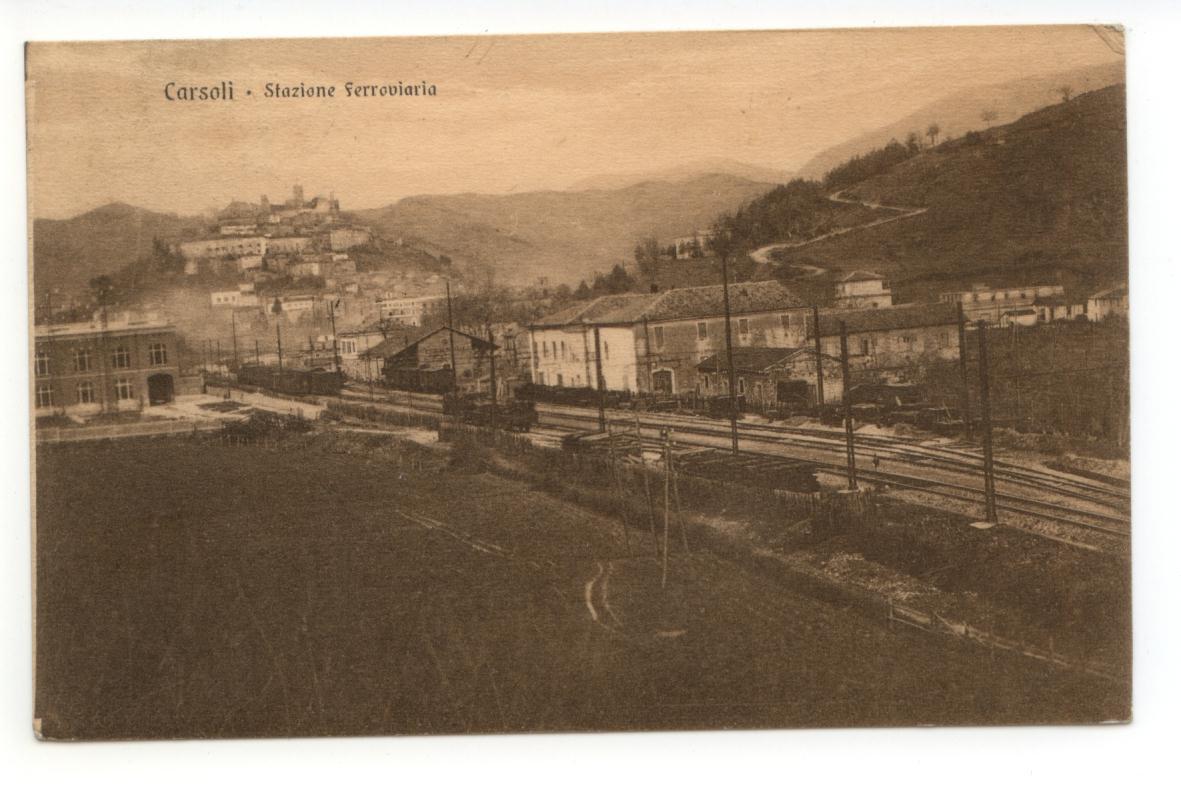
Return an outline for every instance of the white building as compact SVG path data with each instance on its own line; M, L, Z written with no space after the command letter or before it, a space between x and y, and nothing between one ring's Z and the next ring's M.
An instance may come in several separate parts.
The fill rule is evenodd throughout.
M351 379L368 380L382 380L382 365L379 359L375 359L367 355L368 351L374 349L386 339L386 332L377 323L368 323L352 329L341 331L338 336L338 349L341 359L341 367L344 374Z
M263 265L263 255L245 255L237 258L236 262L239 272L244 272L261 269Z
M321 276L323 268L320 262L316 260L306 260L290 264L287 269L288 273L297 278L302 277Z
M698 364L724 347L725 325L722 289L721 285L666 290L660 293L610 295L579 303L534 322L529 327L533 381L542 385L597 388L596 358L601 364L606 389L682 396L699 390ZM794 348L803 345L810 310L790 291L775 281L736 283L730 287L732 339L733 346ZM596 353L595 328L600 352Z
M873 272L858 270L846 275L836 284L834 305L839 308L882 308L892 306L894 301L884 276Z
M543 385L577 388L598 388L597 377L600 363L605 390L635 391L640 370L636 349L635 324L643 308L651 302L646 296L617 295L603 297L589 303L573 321L566 321L567 311L561 312L530 326L531 352L534 382Z
M441 307L445 300L444 296L438 295L416 296L398 296L392 293L385 293L377 302L378 306L379 318L391 320L404 325L419 326L423 324L424 319L428 313Z
M186 260L228 257L236 258L249 255L261 256L266 254L268 249L268 239L261 236L223 236L215 238L183 242L179 244L179 252Z
M313 313L320 301L318 296L311 294L302 294L298 295L285 295L278 298L281 313L291 320L296 320ZM273 302L267 305L267 311L273 314Z
M1065 295L1063 285L1033 285L1024 287L992 288L982 285L975 285L969 290L941 293L940 300L945 303L961 303L966 320L970 322L983 320L993 325L1001 325L1003 313L1035 306L1036 300Z
M254 285L249 285L251 289L244 291L241 287L231 290L212 291L210 294L212 307L228 307L233 308L258 307L259 303L258 296L252 290Z
M1099 292L1089 297L1087 303L1087 316L1090 321L1096 322L1115 316L1126 316L1129 310L1128 291L1127 284Z

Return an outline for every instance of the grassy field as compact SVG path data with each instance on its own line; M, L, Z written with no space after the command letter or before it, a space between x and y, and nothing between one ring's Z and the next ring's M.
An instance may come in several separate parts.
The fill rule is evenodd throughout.
M366 443L320 435L265 446L228 446L205 437L41 447L37 459L37 713L49 738L89 738L488 732L953 723L1039 723L1127 718L1127 688L876 624L845 610L808 598L702 551L674 555L665 589L648 543L635 539L625 549L616 523L513 481L471 471L442 451L394 444L377 435Z

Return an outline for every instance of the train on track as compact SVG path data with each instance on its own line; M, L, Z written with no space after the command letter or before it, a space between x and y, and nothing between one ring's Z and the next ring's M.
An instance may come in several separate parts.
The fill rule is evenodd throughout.
M962 430L962 417L957 409L932 402L923 386L908 384L871 383L854 386L850 390L851 403L856 421L887 426L903 423L943 434L950 434ZM729 418L731 403L730 396L668 396L637 395L630 392L607 391L602 394L591 388L567 388L526 383L515 391L518 399L540 403L579 407L597 407L601 404L610 409L629 409L648 412L693 412L716 418ZM738 394L735 404L740 414L755 412L773 418L786 418L798 415L815 415L816 405L803 400L782 403L777 407L753 409L744 395ZM838 424L843 420L843 404L830 404L821 409L821 418L828 424Z
M337 372L320 369L311 369L285 368L281 370L277 367L261 365L246 364L239 367L237 373L237 382L242 385L249 386L288 395L317 395L336 396L340 394L344 380L343 375Z

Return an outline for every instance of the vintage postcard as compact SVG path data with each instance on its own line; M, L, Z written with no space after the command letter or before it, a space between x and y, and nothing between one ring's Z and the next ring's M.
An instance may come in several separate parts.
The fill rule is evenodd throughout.
M28 43L26 69L31 311L28 374L34 464L35 730L45 740L72 740L1125 722L1131 718L1131 620L1127 157L1123 29L1111 25L459 37Z

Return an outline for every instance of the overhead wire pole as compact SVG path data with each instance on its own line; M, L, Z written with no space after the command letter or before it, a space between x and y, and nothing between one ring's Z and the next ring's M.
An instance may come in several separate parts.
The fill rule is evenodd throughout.
M449 341L450 359L452 375L452 395L456 394L458 387L458 374L456 366L456 357L454 339L454 331L450 281L449 278L446 282L447 324Z
M281 386L281 379L283 370L282 365L281 323L282 304L276 296L271 310L275 317L277 355L279 382Z
M650 481L647 470L647 464L644 455L643 439L639 412L635 416L636 440L648 512L649 525L655 554L659 557L659 542L656 531L655 511Z
M824 393L822 342L821 335L819 309L818 305L813 305L812 311L814 342L814 350L816 358L817 392L817 410L816 414L818 419L822 416L825 398Z
M964 438L969 441L972 436L969 390L969 377L967 363L966 319L964 314L962 302L957 302L958 339L959 343L959 361L961 382L960 401L964 430Z
M602 367L602 352L599 326L594 326L596 384L598 405L599 432L606 432L605 395L605 382Z
M236 328L236 317L235 312L231 308L231 324L232 334L233 358L235 373L236 373L239 365L238 346Z
M494 334L490 323L487 327L487 331L489 347L490 369L490 390L491 402L493 406L493 418L495 418L495 410L497 403L496 357L496 346L494 342Z
M720 254L722 271L723 287L723 301L725 328L724 332L726 348L728 375L732 452L736 455L739 449L737 421L737 414L736 383L733 357L731 319L728 280L728 250Z
M662 547L662 566L661 583L662 589L666 585L668 570L669 537L671 508L671 443L668 429L662 429L664 461L665 468L664 489L664 517Z
M982 436L985 482L985 501L986 521L997 522L992 445L992 432L987 348L987 323L982 320L977 323L979 338L979 354L980 398L982 414Z
M851 405L847 337L847 330L845 322L840 321L840 341L842 380L842 395L844 414L846 445L848 486L849 490L857 490L857 484L852 412Z
M330 321L332 332L332 342L334 370L338 376L341 372L340 356L338 349L337 336L335 318L335 309L339 302L339 298L329 301Z
M680 531L683 549L685 553L689 553L689 547L685 525L685 520L681 504L681 500L679 492L678 476L674 467L674 461L671 449L668 456L669 470L672 477L672 491L674 504L676 508L678 525ZM671 445L672 431L670 428L669 433Z
M625 500L614 448L614 435L608 422L606 432L609 458L611 467L614 490L619 507L619 513L622 533L626 552L630 555L630 540L628 532L628 526Z

